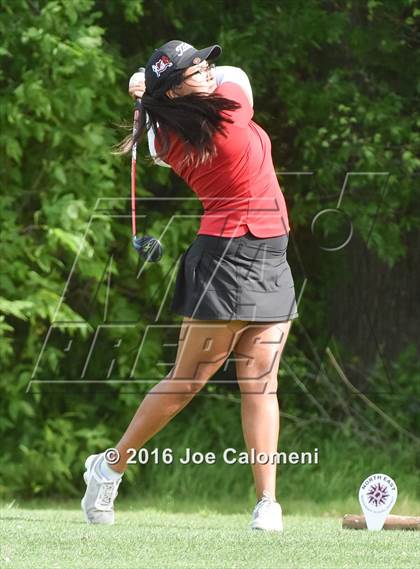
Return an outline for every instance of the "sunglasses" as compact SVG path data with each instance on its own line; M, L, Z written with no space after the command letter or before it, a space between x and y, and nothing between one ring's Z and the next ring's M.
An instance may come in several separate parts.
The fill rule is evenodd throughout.
M201 81L205 80L207 73L214 70L216 66L214 63L212 63L205 67L203 67L199 69L193 73L184 77L184 81L192 77L196 77L197 80L201 82Z

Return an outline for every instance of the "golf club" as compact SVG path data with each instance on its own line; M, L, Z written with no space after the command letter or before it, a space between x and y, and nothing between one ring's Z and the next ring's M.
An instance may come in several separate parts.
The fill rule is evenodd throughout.
M131 171L131 203L132 225L132 240L134 248L145 261L156 262L161 259L163 252L163 248L160 242L156 238L149 236L143 236L137 237L136 222L136 169L137 143L135 143L132 148ZM133 127L133 137L135 134L139 126L139 121L141 109L141 102L140 98L137 98L135 104ZM145 69L140 67L136 74L144 74Z

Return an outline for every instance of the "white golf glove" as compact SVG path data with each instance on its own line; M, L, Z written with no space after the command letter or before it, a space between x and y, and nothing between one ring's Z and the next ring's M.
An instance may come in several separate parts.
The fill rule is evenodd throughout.
M128 91L130 96L134 98L141 98L145 90L145 77L144 68L140 68L140 70L132 75L129 81L129 86Z

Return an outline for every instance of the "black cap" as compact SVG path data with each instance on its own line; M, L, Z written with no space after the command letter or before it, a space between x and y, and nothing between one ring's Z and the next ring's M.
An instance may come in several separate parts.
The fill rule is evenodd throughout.
M208 59L216 59L222 53L222 49L219 45L215 45L199 50L185 42L177 40L172 40L155 50L146 65L145 76L145 81L146 89L151 95L173 71L186 68L198 64L202 61Z

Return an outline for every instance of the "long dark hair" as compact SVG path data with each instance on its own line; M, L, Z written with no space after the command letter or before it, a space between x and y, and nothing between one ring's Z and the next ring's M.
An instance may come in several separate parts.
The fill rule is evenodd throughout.
M209 94L197 93L171 98L166 95L166 91L182 84L185 69L174 71L161 87L152 94L148 93L147 88L142 97L141 106L140 121L135 133L128 136L117 146L117 154L124 154L130 152L134 143L138 142L148 130L152 128L157 141L161 146L161 151L156 153L158 158L165 160L170 148L170 135L174 134L183 141L185 154L184 161L177 166L190 165L198 166L214 158L217 154L217 149L213 139L214 134L218 132L225 136L225 129L224 122L234 123L232 119L221 115L221 112L235 110L242 106L238 103L214 93Z

